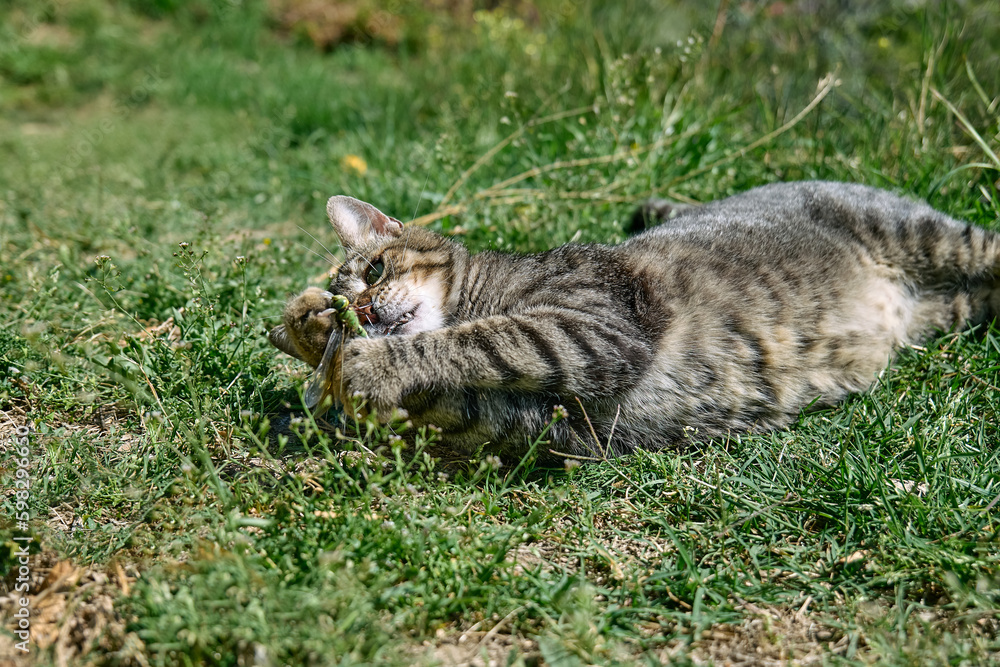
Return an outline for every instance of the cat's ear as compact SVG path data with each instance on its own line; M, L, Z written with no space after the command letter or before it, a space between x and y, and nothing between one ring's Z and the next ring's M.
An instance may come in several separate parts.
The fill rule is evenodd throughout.
M386 215L370 204L348 196L332 196L327 202L327 212L331 223L345 248L358 247L381 237L388 238L401 236L403 229L403 223Z

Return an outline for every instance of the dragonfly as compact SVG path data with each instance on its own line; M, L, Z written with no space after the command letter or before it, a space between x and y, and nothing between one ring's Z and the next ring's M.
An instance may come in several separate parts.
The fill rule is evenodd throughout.
M340 331L333 331L328 341L322 358L309 380L303 397L306 406L311 410L317 408L328 394L331 367L337 350L348 337L358 337L367 338L368 334L361 325L357 312L351 308L349 299L342 295L333 295L331 302L331 309L340 327Z

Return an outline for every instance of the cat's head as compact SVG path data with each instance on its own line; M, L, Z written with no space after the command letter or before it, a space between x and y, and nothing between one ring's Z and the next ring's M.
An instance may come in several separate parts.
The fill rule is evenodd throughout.
M286 307L283 318L284 324L271 331L269 338L276 347L316 365L335 323L329 299L333 293L346 296L370 336L405 335L439 328L448 324L457 299L456 270L466 255L463 247L436 234L415 226L406 226L369 204L347 196L334 196L328 201L327 212L331 223L343 247L345 257L326 293L314 288L293 299Z

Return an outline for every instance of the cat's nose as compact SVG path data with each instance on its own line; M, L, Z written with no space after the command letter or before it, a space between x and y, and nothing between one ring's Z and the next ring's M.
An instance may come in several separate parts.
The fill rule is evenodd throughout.
M373 308L373 304L370 302L362 306L360 305L352 305L351 307L357 315L361 323L374 324L379 323L379 317Z

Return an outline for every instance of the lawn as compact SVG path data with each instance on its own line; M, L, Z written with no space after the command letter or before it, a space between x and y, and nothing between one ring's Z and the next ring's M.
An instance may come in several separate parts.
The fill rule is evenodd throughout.
M517 2L234 0L7 0L0 5L0 569L0 663L20 665L300 665L996 664L1000 658L1000 328L945 334L922 349L907 349L871 390L836 408L810 412L785 431L706 442L698 433L662 452L552 467L534 459L444 458L432 430L399 440L377 423L344 423L332 432L301 409L307 366L270 348L264 335L291 294L324 281L339 255L322 207L331 194L347 193L481 249L536 251L569 241L619 242L636 205L650 195L701 203L773 181L822 178L872 184L924 200L954 216L1000 231L1000 2L664 3L654 0L525 0Z

